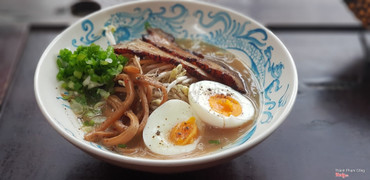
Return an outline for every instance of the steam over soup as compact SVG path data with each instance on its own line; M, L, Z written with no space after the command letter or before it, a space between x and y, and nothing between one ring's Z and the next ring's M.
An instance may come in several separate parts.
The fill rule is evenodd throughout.
M260 91L257 81L246 65L229 52L203 42L184 39L177 39L160 29L148 28L148 32L143 38L111 46L106 50L102 50L99 46L79 47L74 53L63 50L58 58L58 66L60 70L58 80L63 81L62 87L68 90L68 94L63 96L71 103L72 109L81 120L84 125L80 128L86 132L85 140L98 143L116 152L130 156L157 159L188 158L212 152L228 145L250 130L260 113ZM85 64L81 67L74 64Z

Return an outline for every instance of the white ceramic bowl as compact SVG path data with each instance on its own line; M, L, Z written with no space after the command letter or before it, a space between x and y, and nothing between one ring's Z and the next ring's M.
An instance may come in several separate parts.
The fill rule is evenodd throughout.
M250 18L228 9L213 5L194 1L142 1L123 4L99 11L79 20L68 28L54 39L47 48L40 59L35 74L34 85L36 98L39 106L48 121L63 137L76 146L93 156L119 166L127 168L145 171L166 173L188 171L212 166L231 159L245 152L265 139L282 123L292 109L297 93L298 82L296 68L293 60L287 49L274 34L257 22ZM61 99L59 84L56 79L57 70L56 59L60 49L67 48L73 50L79 45L88 45L92 43L107 47L108 42L103 31L103 27L111 24L117 27L115 38L120 42L141 37L144 32L144 25L147 21L152 27L159 27L177 37L196 38L229 50L238 56L252 69L260 83L263 95L262 114L252 129L246 133L229 147L208 155L188 159L168 160L158 160L128 157L114 153L94 143L83 140L84 133L78 128L82 126L68 106L68 102Z

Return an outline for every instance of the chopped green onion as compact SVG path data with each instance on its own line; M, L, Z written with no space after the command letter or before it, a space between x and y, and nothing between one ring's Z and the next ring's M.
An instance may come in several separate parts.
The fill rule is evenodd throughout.
M120 148L126 148L128 146L125 144L118 144L117 146Z
M150 27L151 29L151 27L150 23L146 21L144 24L145 30L148 30Z
M93 99L98 101L91 103L99 102L101 98L106 98L109 93L113 91L113 86L114 84L113 79L117 74L121 73L124 66L129 59L120 55L115 55L113 46L109 46L106 50L102 49L99 45L92 44L88 46L78 46L76 50L73 52L67 49L61 49L56 61L59 71L57 75L57 80L62 81L62 87L68 91L75 92L75 94L86 96L86 99ZM100 99L95 97L100 95Z
M99 88L98 90L97 88L97 93L101 95L101 97L104 97L102 98L107 99L109 97L110 93L104 90Z
M84 121L83 124L85 126L94 126L95 122L92 120L88 121Z
M75 70L74 73L73 73L76 78L80 79L82 76L82 72L78 71Z
M220 141L218 140L209 140L208 143L211 144L220 144Z

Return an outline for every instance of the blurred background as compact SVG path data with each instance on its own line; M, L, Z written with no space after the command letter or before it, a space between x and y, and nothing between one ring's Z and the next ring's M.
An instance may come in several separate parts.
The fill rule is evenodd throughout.
M359 21L355 18L347 7L344 1L336 0L327 0L323 1L319 0L247 0L240 1L210 0L201 0L203 1L221 5L247 15L266 25L273 24L279 24L290 25L294 24L309 25L359 25ZM31 1L17 0L2 0L0 9L1 21L10 22L18 22L35 24L39 25L44 24L48 25L53 24L69 24L73 22L81 16L95 10L104 8L124 2L129 2L129 0L72 0L57 1L55 0L35 0Z
M351 173L348 179L368 179L370 175L370 104L369 61L369 37L367 27L369 14L367 0L203 0L207 2L220 5L253 18L267 27L281 39L292 55L297 67L299 82L299 90L295 106L285 122L276 130L272 136L244 155L228 163L212 168L190 173L185 173L180 176L172 175L166 178L211 178L230 177L230 179L337 179L336 174L339 169L362 169L366 172ZM62 31L80 18L92 12L128 1L118 0L98 0L92 1L62 0L0 0L0 175L0 179L44 179L52 177L54 179L99 179L127 175L141 177L159 177L160 175L147 174L119 168L93 158L74 147L57 134L45 120L36 104L33 88L33 76L39 58L50 42Z

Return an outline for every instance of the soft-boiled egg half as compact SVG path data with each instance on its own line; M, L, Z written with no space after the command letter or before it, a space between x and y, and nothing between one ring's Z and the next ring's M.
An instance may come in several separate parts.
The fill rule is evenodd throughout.
M255 115L255 109L251 101L240 93L225 85L214 81L200 81L190 85L188 94L189 104L181 100L169 100L153 111L149 117L143 132L143 139L145 144L152 152L163 155L175 155L190 152L196 149L205 124L221 128L233 128L241 126L251 120Z
M197 148L197 145L199 141L199 135L203 128L202 123L193 112L189 104L183 101L179 100L169 100L156 109L156 110L152 112L148 119L147 123L143 131L143 139L146 146L153 152L158 154L167 155L174 155L188 152L192 151Z
M204 80L196 83L191 84L189 88L189 92L188 96L190 105L192 109L199 117L202 121L212 126L222 128L232 128L239 127L253 118L256 112L254 107L251 101L247 98L241 94L230 87L223 84L217 82Z

